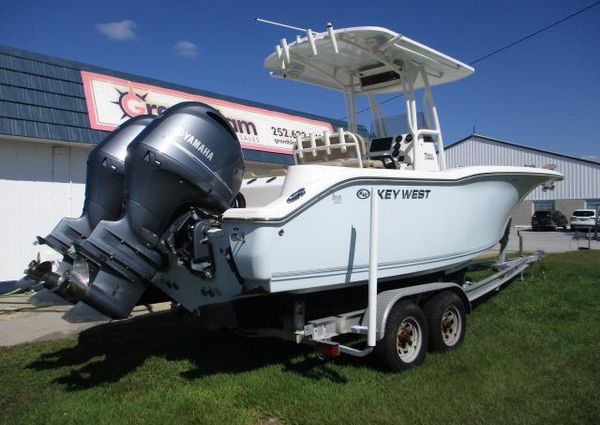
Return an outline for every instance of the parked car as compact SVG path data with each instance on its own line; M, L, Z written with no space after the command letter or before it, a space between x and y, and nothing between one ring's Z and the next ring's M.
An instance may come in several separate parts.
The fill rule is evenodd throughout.
M572 231L578 230L587 231L588 229L593 231L598 224L596 213L595 209L578 209L573 212L570 221L570 226Z
M566 217L558 210L548 210L546 211L535 211L531 219L531 227L533 231L544 230L551 230L556 231L559 227L567 230L568 221Z

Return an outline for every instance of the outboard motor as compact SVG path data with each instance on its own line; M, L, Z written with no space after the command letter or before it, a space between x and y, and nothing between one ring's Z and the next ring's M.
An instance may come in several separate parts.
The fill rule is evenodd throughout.
M85 198L82 214L79 218L63 218L50 234L44 238L38 237L39 242L47 244L54 249L64 255L74 243L78 244L88 237L99 222L103 220L117 220L121 214L123 199L125 158L127 153L127 147L155 117L150 115L145 115L131 118L112 132L89 153L87 161L87 168Z
M63 255L63 261L55 272L61 274L72 267L73 260L71 247L83 242L101 220L117 220L122 214L125 161L128 146L155 117L150 115L145 115L131 118L112 132L89 153L87 161L87 169L85 199L82 213L79 218L63 218L47 237L43 238L38 236L38 243L46 244ZM56 276L52 277L52 264L48 262L41 263L34 260L25 272L29 277L35 279L33 283L23 283L30 286L36 281L43 282L46 288L53 290L59 295L69 300L68 295L60 290Z
M224 118L216 109L198 102L185 102L173 106L149 125L129 146L125 169L124 216L117 221L103 221L98 224L88 239L77 248L78 253L86 258L88 267L78 267L84 273L65 274L62 284L73 296L111 318L126 318L158 269L166 265L168 250L167 240L173 237L166 231L172 223L185 214L215 219L232 205L239 191L244 171L242 149L235 133Z

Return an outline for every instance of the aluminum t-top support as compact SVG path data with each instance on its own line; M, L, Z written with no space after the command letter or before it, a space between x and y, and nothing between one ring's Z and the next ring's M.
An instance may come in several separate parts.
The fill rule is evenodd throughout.
M409 130L412 134L415 141L413 148L413 168L417 170L424 160L424 156L422 151L422 146L425 136L431 136L436 144L438 158L437 156L439 170L446 170L446 165L442 134L439 121L437 110L431 89L428 75L424 67L409 63L401 73L402 89L407 115L407 122ZM423 111L426 118L426 122L434 128L419 128L418 121L418 112L414 86L418 77L421 77L423 84Z
M383 119L375 119L382 116L374 98L376 94L401 92L404 96L409 130L413 139L410 158L414 170L436 171L446 169L445 153L438 114L431 90L431 85L449 82L466 76L474 71L471 67L393 31L378 27L354 27L335 30L330 22L325 31L315 33L311 30L258 18L258 21L286 28L304 32L306 36L297 35L294 43L289 44L284 37L275 48L275 53L266 58L265 65L272 70L272 75L318 85L340 91L344 94L349 130L353 133L357 133L358 125L356 96L362 94L368 97L379 136L395 136L386 132ZM423 88L422 109L428 125L424 128L419 128L417 104L414 89ZM430 145L430 138L436 145ZM389 74L398 74L390 78Z

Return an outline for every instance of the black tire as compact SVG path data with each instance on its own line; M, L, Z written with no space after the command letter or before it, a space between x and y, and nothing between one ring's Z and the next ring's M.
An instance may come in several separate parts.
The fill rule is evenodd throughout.
M385 331L383 339L378 343L377 348L378 354L389 368L396 372L400 372L422 364L426 355L429 342L429 335L426 318L422 310L415 304L411 302L398 302L393 307L388 316L385 326Z
M466 326L466 311L464 303L458 295L451 291L447 291L436 295L424 304L424 311L427 318L428 326L430 334L429 339L429 346L430 350L443 352L451 350L455 348L463 342L465 336Z

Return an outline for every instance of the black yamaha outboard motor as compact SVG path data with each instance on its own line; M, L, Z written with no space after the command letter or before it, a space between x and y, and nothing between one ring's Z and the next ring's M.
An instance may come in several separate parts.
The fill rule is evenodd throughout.
M71 247L80 244L89 237L92 231L101 220L117 220L122 214L125 162L128 146L155 117L150 115L145 115L131 118L112 132L89 153L87 161L87 169L85 199L82 213L79 218L63 218L47 237L38 237L39 244L46 244L63 255L63 263L60 267L62 273L73 261ZM44 282L45 286L68 300L68 295L60 290L57 277L52 275L52 264L48 262L41 263L33 261L25 273L36 281Z
M236 135L222 115L215 108L196 102L184 102L170 108L160 117L155 120L129 145L125 168L124 216L117 221L101 221L88 239L78 247L78 252L87 259L87 270L64 275L62 284L76 298L111 318L126 318L157 270L166 264L168 244L173 235L164 233L171 224L187 212L213 218L229 208L239 191L244 171L242 150Z

